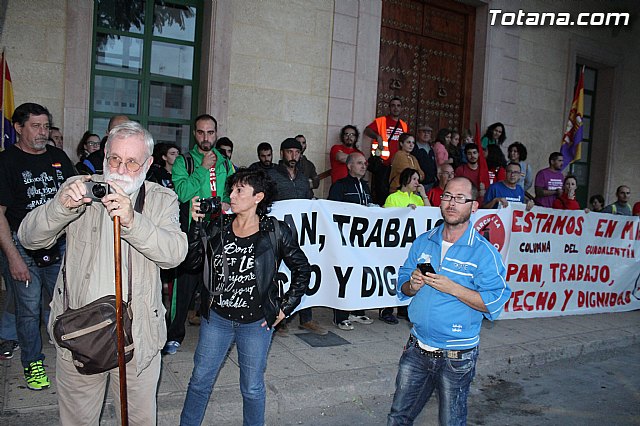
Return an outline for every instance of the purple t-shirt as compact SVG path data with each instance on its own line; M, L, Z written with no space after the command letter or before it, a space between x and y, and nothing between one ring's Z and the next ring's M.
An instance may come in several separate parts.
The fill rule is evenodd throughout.
M553 170L549 168L542 169L536 174L535 183L534 182L535 187L540 187L546 190L556 190L563 187L564 176L562 172ZM554 194L549 196L537 197L534 200L537 205L545 207L552 208L553 202L558 197Z

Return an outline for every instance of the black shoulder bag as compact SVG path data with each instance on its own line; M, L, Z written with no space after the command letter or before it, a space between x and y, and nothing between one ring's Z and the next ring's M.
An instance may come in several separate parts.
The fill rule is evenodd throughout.
M55 319L53 325L53 335L58 345L71 351L74 364L79 373L88 375L101 373L118 367L118 356L117 352L115 295L104 296L78 309L70 309L67 290L66 259L65 254L63 268L63 286L64 312ZM123 303L123 322L125 345L125 362L127 363L132 359L134 351L134 344L132 334L132 312L130 303L132 291L132 250L130 247L128 257L128 294L127 301ZM135 204L134 211L141 213L144 206L145 188L144 183L140 188Z

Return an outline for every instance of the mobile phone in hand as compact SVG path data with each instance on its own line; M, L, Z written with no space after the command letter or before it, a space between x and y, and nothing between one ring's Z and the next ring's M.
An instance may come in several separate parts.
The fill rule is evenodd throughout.
M430 263L421 263L417 264L418 269L423 273L421 274L431 273L435 274L436 273L434 269Z

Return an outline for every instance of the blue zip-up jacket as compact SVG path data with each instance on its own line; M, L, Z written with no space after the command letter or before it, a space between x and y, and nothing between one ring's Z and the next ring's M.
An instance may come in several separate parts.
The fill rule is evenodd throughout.
M409 317L413 325L412 332L422 343L442 349L461 350L472 348L478 345L481 323L484 315L489 320L496 319L512 293L505 279L506 271L501 256L495 248L470 225L461 238L449 248L441 262L442 237L443 225L441 225L419 236L412 244L408 257L399 272L397 297L402 301L411 298L401 291L401 284L408 281L412 272L418 263L430 262L438 274L446 276L455 282L479 293L487 308L488 313L477 311L453 296L436 290L428 285L423 286L412 299L408 309Z

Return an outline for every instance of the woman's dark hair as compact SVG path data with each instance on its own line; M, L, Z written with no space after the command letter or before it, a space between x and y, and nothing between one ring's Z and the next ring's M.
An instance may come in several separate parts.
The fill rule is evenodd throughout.
M518 151L519 155L519 161L525 161L527 157L527 150L525 146L520 142L516 141L509 145L508 150L509 151L510 151L514 148Z
M507 162L503 152L501 148L497 145L493 144L494 145L488 145L487 150L487 156L486 158L487 166L492 169L499 167L505 167Z
M400 189L411 181L411 179L414 174L418 174L419 175L418 171L415 169L409 168L405 168L401 173L399 179L399 185L398 189Z
M405 141L410 137L415 137L411 134L409 133L401 133L398 139L398 144L404 144Z
M354 144L354 148L358 148L357 144L359 139L360 134L356 126L352 125L346 125L340 129L340 140L342 143L345 132L349 129L353 129L355 133L356 136Z
M443 128L439 130L435 139L435 141L442 143L442 145L447 146L446 141L446 137L448 134L452 135L452 130L448 128Z
M80 141L77 146L76 151L76 153L79 159L83 159L85 156L86 151L85 146L85 145L90 137L94 136L100 139L100 136L90 131L86 131L83 135Z
M569 174L564 178L563 183L563 187L565 182L566 183L567 180L572 179L576 182L576 186L577 184L577 177L575 175Z
M160 142L160 143L155 144L152 156L153 156L153 164L157 164L161 167L165 167L166 162L163 158L163 156L167 155L168 151L173 148L177 149L179 154L181 152L180 148L176 144Z
M488 140L493 140L493 132L497 127L501 127L502 129L502 133L499 139L498 140L498 145L502 145L506 139L506 131L504 125L500 122L496 122L489 126L484 136L485 138L486 136Z
M275 183L264 170L255 170L244 167L239 169L226 180L225 191L227 195L231 194L233 186L239 184L253 187L254 195L261 192L264 193L264 198L257 204L256 213L260 216L267 214L270 210L272 204L277 191Z
M589 204L592 204L595 200L599 201L602 206L604 207L604 201L605 203L603 196L599 194L595 194L589 198Z

